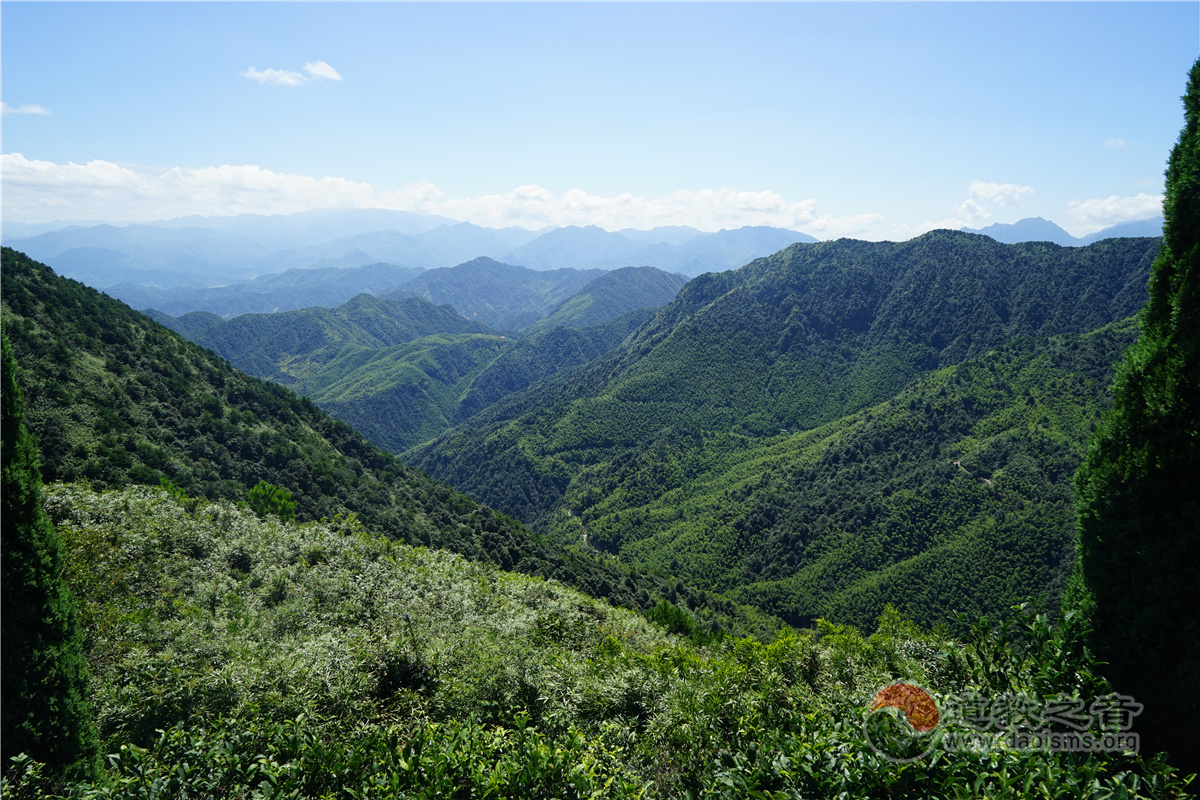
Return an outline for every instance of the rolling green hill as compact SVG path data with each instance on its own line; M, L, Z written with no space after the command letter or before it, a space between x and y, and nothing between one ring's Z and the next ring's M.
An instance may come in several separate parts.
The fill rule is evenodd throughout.
M611 271L595 279L544 317L525 328L523 332L527 334L547 330L557 326L580 328L603 323L639 308L659 308L670 302L687 281L683 276L667 273L652 267L626 267Z
M485 325L465 319L448 306L436 306L419 298L392 300L361 294L337 308L314 307L276 314L247 314L205 329L194 339L251 374L287 385L299 381L334 357L347 345L376 349L406 343L430 334L486 334L491 332Z
M308 371L292 388L338 419L346 422L375 444L395 453L429 440L505 396L566 369L579 366L613 349L640 323L652 316L651 310L630 313L601 325L578 330L561 327L519 340L493 334L436 334L384 349L345 344L323 364Z

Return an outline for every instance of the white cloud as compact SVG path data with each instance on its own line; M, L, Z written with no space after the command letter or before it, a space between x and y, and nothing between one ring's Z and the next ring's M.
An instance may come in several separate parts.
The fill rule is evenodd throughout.
M304 67L305 71L315 79L338 81L342 80L341 76L334 68L324 61L307 62Z
M881 236L883 215L869 213L840 217L819 214L815 199L789 203L780 193L772 191L741 191L727 188L677 191L665 196L649 198L626 193L614 196L592 195L581 189L571 189L560 196L538 185L521 186L505 193L471 198L445 198L433 185L425 184L431 192L422 198L417 206L391 206L467 220L477 224L496 227L517 226L533 229L554 225L596 225L611 231L630 227L642 229L668 225L685 225L708 231L746 226L771 226L803 231L820 238ZM405 197L410 202L416 198L410 193Z
M138 170L99 159L83 164L31 160L18 153L0 155L3 185L3 215L8 220L33 222L90 218L117 221L154 220L194 214L216 216L246 213L281 214L323 207L364 207L374 205L378 197L372 186L339 178L307 176L273 172L257 166L221 166L196 169L174 168L163 171Z
M978 201L992 202L1000 205L1015 204L1022 204L1028 202L1035 194L1033 187L1013 184L990 183L974 179L969 186L968 191L971 199Z
M1033 187L1008 183L1004 184L973 180L967 187L967 198L952 209L949 216L941 220L926 222L916 228L911 235L915 235L936 229L948 229L957 230L964 227L979 228L993 216L988 205L1025 205L1036 193Z
M1132 197L1122 197L1115 195L1105 198L1068 202L1068 214L1074 224L1074 235L1085 235L1119 223L1142 220L1161 215L1164 196L1141 193Z
M298 86L307 82L308 78L301 74L293 71L272 69L259 70L252 66L240 74L246 77L264 84L286 86Z
M1107 148L1121 148L1125 147L1127 143L1125 139L1121 138L1114 138L1106 141L1103 145Z
M41 105L35 104L25 104L15 107L10 106L6 103L0 101L0 108L3 114L38 115L49 115L50 111Z
M787 202L778 192L723 189L683 190L652 199L627 193L615 196L592 195L580 188L557 194L537 185L520 186L506 193L450 198L426 180L395 190L378 190L369 184L335 178L280 173L252 165L181 168L153 171L97 160L82 164L31 160L17 153L2 155L4 218L28 222L91 218L118 221L152 220L193 214L216 216L244 213L277 214L327 207L387 208L447 216L489 226L539 228L554 225L597 225L610 230L627 227L646 228L662 225L689 225L704 230L766 225L802 230L822 238L867 235L882 226L883 218L875 213L841 217L818 214L815 201Z
M320 60L306 63L304 69L307 75L295 71L274 69L259 70L252 66L241 73L241 75L264 84L284 86L300 86L315 80L324 80L339 81L343 79L335 69L326 62Z

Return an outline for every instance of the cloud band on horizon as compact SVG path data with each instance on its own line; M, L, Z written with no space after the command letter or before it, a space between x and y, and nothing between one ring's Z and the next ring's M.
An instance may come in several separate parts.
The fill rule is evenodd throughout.
M514 226L537 229L549 226L594 225L611 230L681 224L708 231L754 225L788 228L824 239L844 237L903 240L937 227L964 227L972 220L959 218L912 227L887 221L881 213L863 213L839 217L819 214L816 199L792 202L772 190L686 189L651 198L625 193L615 196L594 195L576 187L559 195L538 185L520 186L506 192L470 197L448 198L436 185L423 179L399 189L381 191L367 183L327 176L321 177L275 172L255 165L230 165L157 171L139 170L102 160L64 164L28 159L19 153L2 154L4 218L17 222L44 222L75 219L103 219L115 222L145 221L193 215L284 214L320 208L381 208L444 216L490 227ZM1113 197L1073 202L1068 212L1084 234L1118 222L1142 219L1161 212L1161 197L1139 195L1134 198ZM974 181L968 186L969 202L1019 203L1033 196L1032 187Z

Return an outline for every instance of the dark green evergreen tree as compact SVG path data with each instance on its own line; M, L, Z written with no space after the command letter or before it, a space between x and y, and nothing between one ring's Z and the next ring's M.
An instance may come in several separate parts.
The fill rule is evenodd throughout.
M257 485L248 491L247 496L250 507L260 518L265 518L268 514L272 514L286 521L293 521L295 517L295 503L292 499L292 493L284 488L270 483L264 480L260 480Z
M1081 569L1094 621L1092 644L1117 692L1132 695L1146 707L1135 723L1147 747L1169 750L1172 763L1188 772L1200 770L1200 433L1200 233L1200 59L1192 68L1185 98L1185 125L1166 168L1164 243L1149 280L1149 300L1140 317L1142 335L1126 354L1114 382L1114 405L1076 477L1081 525Z
M16 380L16 365L9 342L1 333L2 345L0 412L0 459L2 466L2 525L0 529L2 567L0 651L2 662L0 757L6 770L12 757L23 752L46 764L50 772L64 779L95 778L99 768L99 748L88 705L88 676L74 598L64 579L63 560L58 535L43 508L37 448L23 421L23 401Z

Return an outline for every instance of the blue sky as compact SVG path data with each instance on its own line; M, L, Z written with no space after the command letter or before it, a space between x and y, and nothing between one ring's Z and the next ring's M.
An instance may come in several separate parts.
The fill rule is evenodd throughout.
M819 236L904 239L933 227L980 226L1038 215L1079 234L1158 213L1165 160L1183 122L1181 101L1187 71L1200 52L1199 3L436 3L19 3L0 4L5 220L28 222L81 219L146 220L191 214L280 213L329 206L376 206L439 214L489 225L597 224L609 229L686 223L707 230L751 224L781 225Z

